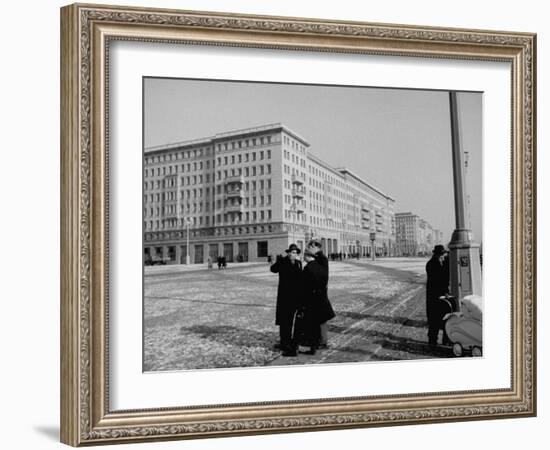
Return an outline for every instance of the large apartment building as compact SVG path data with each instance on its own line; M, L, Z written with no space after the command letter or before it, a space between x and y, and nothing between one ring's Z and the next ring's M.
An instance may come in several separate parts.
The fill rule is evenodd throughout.
M395 256L405 256L430 255L434 245L442 243L442 232L432 227L428 222L417 215L410 212L395 213L395 229L396 235Z
M364 256L370 255L372 237L377 255L391 255L395 244L394 215L394 200L348 169L332 167L313 155L307 139L280 123L221 133L210 137L144 149L143 223L145 256L171 263L184 263L188 254L191 263L204 263L209 256L214 260L221 254L229 261L262 261L269 255L280 254L294 241L301 249L312 236L320 239L326 253L357 253Z

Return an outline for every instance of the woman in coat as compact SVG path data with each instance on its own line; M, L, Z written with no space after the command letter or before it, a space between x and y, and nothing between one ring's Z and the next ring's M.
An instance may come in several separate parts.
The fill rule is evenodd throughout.
M292 340L293 322L300 294L300 286L302 271L302 267L301 263L297 258L300 253L300 249L295 244L291 244L286 251L287 255L284 257L278 256L270 268L271 272L279 274L279 280L276 307L276 319L275 324L280 326L280 346L283 352L283 356L296 356L297 344Z

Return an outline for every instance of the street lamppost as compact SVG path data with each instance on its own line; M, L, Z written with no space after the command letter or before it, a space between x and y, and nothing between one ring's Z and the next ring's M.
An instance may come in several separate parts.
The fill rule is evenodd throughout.
M190 221L188 217L186 220L186 265L188 265L190 264L189 245L189 233Z
M466 181L464 174L464 156L460 139L457 95L456 91L450 91L449 96L453 166L454 195L455 211L455 229L449 244L450 254L450 282L451 292L458 300L469 294L481 295L481 271L479 255L479 245L473 241L471 231L466 223L468 212Z
M371 232L370 234L371 246L371 258L373 262L375 259L375 246L376 234L375 232Z

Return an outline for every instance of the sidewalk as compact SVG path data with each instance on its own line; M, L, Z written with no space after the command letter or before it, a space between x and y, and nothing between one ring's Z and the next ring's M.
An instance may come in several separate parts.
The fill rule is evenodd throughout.
M163 274L184 273L204 270L208 270L207 263L201 263L199 264L191 264L187 265L183 264L173 264L157 266L145 266L144 269L145 276L152 275ZM242 268L264 266L268 267L267 262L246 262L238 263L235 262L231 263L227 263L227 268L222 270L229 270L237 268ZM217 264L213 263L212 270L218 270Z

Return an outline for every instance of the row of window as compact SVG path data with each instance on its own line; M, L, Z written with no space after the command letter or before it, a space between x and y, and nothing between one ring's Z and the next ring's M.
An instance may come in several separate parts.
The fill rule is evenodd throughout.
M206 200L206 202L179 204L179 214L190 213L210 212L210 202ZM174 205L159 206L155 207L145 208L145 215L156 216L176 214L178 210L177 205L173 204ZM245 198L243 205L247 208L251 207L253 208L258 207L271 206L272 200L271 195L255 197ZM217 209L221 209L222 207L240 205L240 202L236 201L231 202L230 200L217 200L215 204ZM212 201L212 205L214 205L214 201Z
M252 146L263 145L267 145L271 144L272 140L272 136L264 136L264 137L244 139L236 140L228 142L222 143L217 144L217 148L219 151L226 150L231 150L251 147Z
M261 176L265 174L271 174L271 164L266 164L268 165L263 165L247 167L243 168L233 168L229 170L219 171L217 173L217 180L222 180L222 173L224 178L224 179L230 176L239 176L244 175L245 177L254 176Z
M237 194L242 192L243 196L249 196L253 195L258 191L265 191L269 192L271 189L271 179L264 180L246 181L244 189L230 189L225 186L218 185L215 191L213 187L200 188L181 190L179 192L179 199L182 200L192 198L210 198L210 193L214 194L214 191L217 195L230 194ZM144 195L144 203L150 203L163 201L173 201L177 200L177 191L170 191L166 192L162 192L147 194ZM271 199L271 195L269 195L269 199Z
M195 175L180 178L180 186L186 186L201 185L199 184L214 182L214 176L208 173L204 175ZM144 181L144 190L163 189L172 187L176 187L177 179L173 176L172 178L149 181ZM271 175L271 164L266 164L268 165L253 166L249 169L247 166L244 171L244 176L248 177L253 176L258 176ZM226 170L222 172L218 171L217 176L218 181L222 181L222 175L224 179L230 176L239 176L243 175L242 169L240 168L237 170L233 169L230 171Z
M305 153L305 146L297 141L294 140L285 135L283 135L283 143L287 145L289 145L295 150L303 154Z
M306 167L306 162L305 158L301 158L297 155L295 155L287 150L283 150L283 158L287 160L292 161L292 163L304 168Z
M173 229L185 229L187 226L186 220L189 220L189 227L193 228L205 226L217 226L227 224L243 224L270 221L272 220L272 210L263 210L259 211L247 212L242 219L238 219L234 215L228 214L219 214L215 216L195 217L190 217L187 219L176 218L159 220L145 220L145 226L147 231Z
M160 155L148 156L145 157L145 162L148 164L153 164L169 162L178 160L195 158L199 157L208 156L213 153L213 147L206 147L208 148L193 149L184 151L180 150L172 153L165 153Z
M239 164L246 163L252 161L252 162L256 161L258 155L258 160L271 159L271 150L267 149L269 150L264 151L262 150L258 152L244 153L240 153L235 155L220 157L222 156L217 156L217 166L226 165L230 165Z

